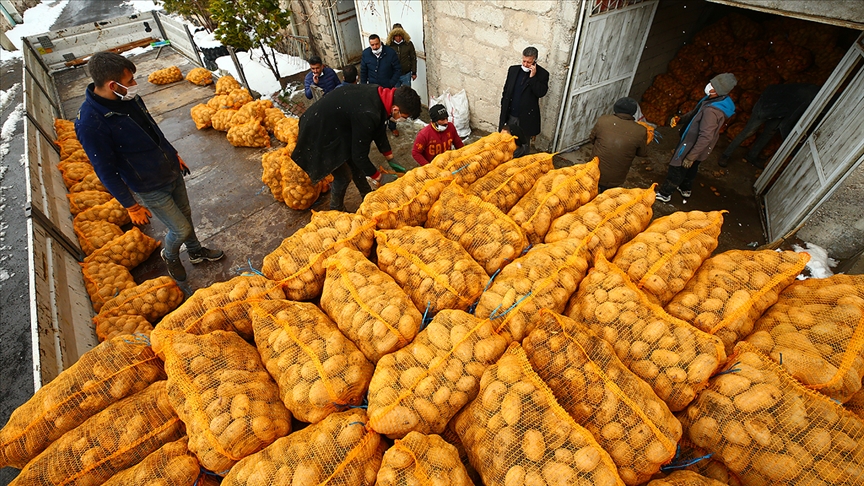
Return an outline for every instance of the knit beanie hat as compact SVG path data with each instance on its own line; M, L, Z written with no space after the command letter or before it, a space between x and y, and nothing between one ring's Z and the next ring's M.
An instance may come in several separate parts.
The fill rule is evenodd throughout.
M628 97L623 97L616 101L613 108L613 113L622 113L631 115L635 115L638 105L636 100L632 98Z
M448 119L448 114L447 110L445 106L441 104L433 105L429 110L430 118L431 121L436 122L440 120Z
M733 73L722 73L711 79L710 82L716 93L720 96L727 95L737 84L737 79Z

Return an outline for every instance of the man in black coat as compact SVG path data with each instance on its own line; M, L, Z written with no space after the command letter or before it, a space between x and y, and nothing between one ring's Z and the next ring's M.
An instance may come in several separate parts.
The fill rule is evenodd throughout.
M548 88L549 72L537 64L538 50L534 47L528 47L523 50L521 65L513 65L509 69L502 96L498 130L502 131L505 127L517 138L517 149L513 157L519 157L529 152L531 138L541 132L541 121L539 105L539 99L546 95Z
M386 132L387 121L391 119L416 118L421 110L420 97L411 87L385 88L375 85L348 85L333 91L311 106L300 118L297 143L292 155L294 162L306 171L312 181L317 182L332 173L334 178L331 188L330 209L344 211L344 197L349 183L352 179L362 198L372 190L367 180L367 176L377 183L381 176L380 171L369 158L370 144L374 141L378 149L391 164L395 162Z

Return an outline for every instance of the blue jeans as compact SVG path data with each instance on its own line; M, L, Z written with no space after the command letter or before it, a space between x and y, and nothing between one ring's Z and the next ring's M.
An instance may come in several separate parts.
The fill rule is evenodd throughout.
M412 73L406 73L408 74L401 75L399 78L395 87L405 86L410 87L411 87L412 77Z
M185 243L188 252L194 252L200 250L202 246L195 234L191 216L191 211L184 179L181 175L173 182L155 191L141 193L137 193L141 203L151 211L153 215L166 225L168 229L164 242L165 257L170 260L178 258L181 245Z

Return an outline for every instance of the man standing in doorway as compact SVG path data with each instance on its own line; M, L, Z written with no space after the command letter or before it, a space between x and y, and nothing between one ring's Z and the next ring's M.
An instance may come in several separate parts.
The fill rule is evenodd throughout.
M397 53L401 68L401 72L397 87L402 85L411 87L412 81L416 79L417 65L417 57L415 48L410 37L400 24L396 23L393 27L388 36L388 40L387 44Z
M304 80L305 90L305 96L309 99L313 99L313 89L317 91L317 89L321 89L321 96L330 92L339 84L339 79L334 70L329 67L325 66L319 56L311 56L308 61L310 67L310 71L306 76ZM319 95L316 100L321 97Z
M634 117L637 111L638 104L633 98L625 97L616 101L613 108L614 114L601 116L596 123L590 134L589 139L593 145L593 151L592 156L599 159L600 176L599 187L600 192L623 185L635 156L647 156L648 132L646 127L636 122Z
M187 192L183 177L191 172L171 144L166 139L137 93L137 83L134 78L136 67L130 60L118 54L107 52L98 52L89 59L88 66L93 82L86 88L84 101L75 120L76 134L102 184L127 210L133 223L146 226L152 213L168 227L161 254L171 277L178 281L186 280L186 272L179 258L180 246L185 244L191 264L218 260L224 257L223 251L204 248L195 234Z
M541 129L541 121L539 105L539 99L546 95L548 88L549 72L537 64L538 50L534 47L526 47L522 53L522 64L509 67L502 97L498 128L500 132L507 125L512 134L517 137L517 143L518 147L514 153L514 157L520 157L530 152L531 138L540 133Z
M388 46L382 44L380 38L376 33L369 36L369 46L362 53L360 71L360 84L376 84L385 88L392 88L397 86L401 71L401 67L398 56L394 50Z

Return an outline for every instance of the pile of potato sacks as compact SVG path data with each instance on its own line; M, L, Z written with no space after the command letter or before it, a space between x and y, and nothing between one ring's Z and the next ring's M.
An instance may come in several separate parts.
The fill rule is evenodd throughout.
M864 390L864 277L846 276L796 281L809 256L792 252L735 250L714 256L724 213L680 212L652 221L653 189L611 189L598 196L596 162L563 169L545 168L527 188L523 176L552 159L547 153L512 159L513 138L497 133L447 155L447 168L471 167L470 177L456 177L440 166L418 169L368 195L357 214L323 210L265 258L262 275L243 275L201 290L156 324L150 334L120 334L104 341L18 409L0 432L0 464L24 468L13 484L119 484L141 477L153 484L190 486L205 480L243 486L329 484L362 485L521 485L864 484ZM105 320L119 317L129 303L104 303ZM503 198L494 187L513 187L521 198ZM144 316L148 324L161 310L154 304ZM152 285L145 292L165 293L166 287ZM94 274L112 263L92 263ZM818 373L805 365L822 363Z

